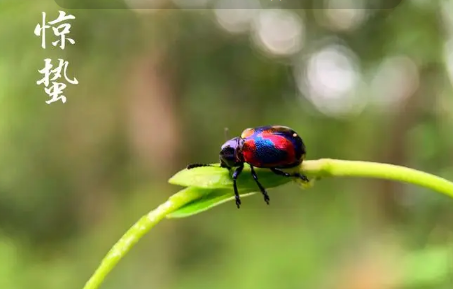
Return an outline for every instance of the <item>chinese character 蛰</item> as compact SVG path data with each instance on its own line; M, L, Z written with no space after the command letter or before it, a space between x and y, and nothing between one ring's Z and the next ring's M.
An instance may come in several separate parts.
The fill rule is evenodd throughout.
M44 84L45 88L44 91L52 98L45 102L48 104L60 100L64 103L66 102L66 98L63 94L63 90L68 86L62 82L55 82L63 76L66 81L72 84L78 84L78 80L74 77L72 80L67 77L67 73L68 61L64 61L63 59L59 59L59 64L55 69L51 62L51 59L47 58L48 59L44 59L45 65L43 69L37 71L45 76L36 82L38 86L39 85Z

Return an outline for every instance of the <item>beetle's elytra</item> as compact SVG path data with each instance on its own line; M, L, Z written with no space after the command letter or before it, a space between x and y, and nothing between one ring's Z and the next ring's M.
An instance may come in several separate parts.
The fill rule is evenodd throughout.
M245 129L239 137L232 138L223 144L219 155L221 167L227 168L229 170L234 169L232 177L237 208L239 208L241 204L236 181L243 169L245 163L250 165L252 176L256 182L267 204L269 204L269 197L265 189L260 183L253 167L263 168L267 168L276 174L286 177L296 177L308 182L308 178L304 175L297 173L290 174L281 170L287 168L292 168L300 165L304 160L306 153L305 146L301 138L295 131L288 127L275 125L273 126L263 126ZM186 167L189 169L205 166L210 166L206 164L193 164Z

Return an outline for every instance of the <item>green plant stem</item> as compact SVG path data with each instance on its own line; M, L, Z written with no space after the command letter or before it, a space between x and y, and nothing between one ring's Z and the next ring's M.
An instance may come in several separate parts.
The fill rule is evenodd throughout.
M201 197L203 194L200 190L196 190L191 188L187 188L177 193L172 196L164 203L138 220L120 239L111 249L104 258L98 268L85 285L83 289L94 289L99 287L107 275L115 266L127 253L147 232L164 218L168 214L188 203Z
M304 161L299 171L310 176L319 178L328 177L365 177L385 179L399 181L413 184L428 188L445 194L453 198L453 183L447 180L427 173L404 167L388 164L359 161L349 161L329 159L319 159L321 160ZM129 229L113 247L107 254L98 268L85 285L83 289L97 289L101 284L107 275L127 252L137 243L139 239L167 215L187 204L202 197L206 194L206 188L189 187L172 196L164 203L154 210L144 216Z
M453 198L453 183L445 179L428 173L405 167L395 165L371 162L357 161L350 161L330 159L319 159L321 160L305 161L301 167L301 172L318 177L364 177L385 179L398 181L412 184L422 186L447 195Z

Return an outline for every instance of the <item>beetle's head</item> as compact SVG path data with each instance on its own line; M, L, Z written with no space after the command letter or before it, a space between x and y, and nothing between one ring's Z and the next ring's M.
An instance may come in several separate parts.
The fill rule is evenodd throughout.
M221 166L221 167L225 167L229 168L233 167L238 166L243 162L241 154L242 146L244 141L239 137L234 138L227 141L222 145L221 150L219 155Z

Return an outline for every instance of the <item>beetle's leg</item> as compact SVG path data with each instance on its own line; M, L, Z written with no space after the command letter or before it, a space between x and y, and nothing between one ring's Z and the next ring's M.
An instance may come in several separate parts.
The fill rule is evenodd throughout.
M234 191L237 208L240 208L241 203L237 187L237 179L240 174L245 166L241 165L235 170L232 176L233 180Z
M206 164L191 164L187 166L187 169L191 169L199 167L207 167L212 165Z
M269 197L265 189L260 183L258 179L258 177L255 171L253 166L251 165L250 164L251 172L251 173L255 181L260 189L260 190L264 197L265 202L269 205L270 198Z
M306 182L309 182L309 179L304 175L297 173L295 173L291 174L283 171L279 169L273 168L271 168L271 171L278 175L279 175L287 177L296 177L301 179Z

